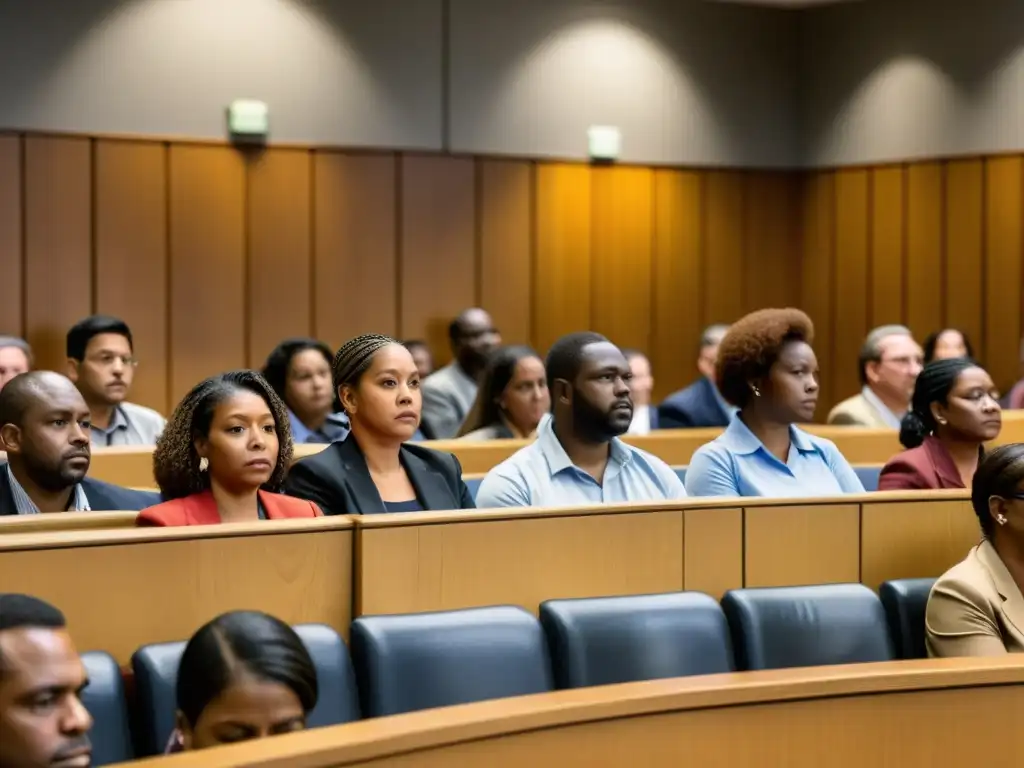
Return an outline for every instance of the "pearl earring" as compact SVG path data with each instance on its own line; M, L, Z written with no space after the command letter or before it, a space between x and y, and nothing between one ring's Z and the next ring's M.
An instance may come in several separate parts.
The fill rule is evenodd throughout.
M205 457L200 457L199 468L200 472L205 472L208 468L208 459Z
M948 422L944 419L938 419L937 422L940 425L944 425Z
M1007 524L1007 519L1005 515L1001 514L997 514L996 520L1000 526Z

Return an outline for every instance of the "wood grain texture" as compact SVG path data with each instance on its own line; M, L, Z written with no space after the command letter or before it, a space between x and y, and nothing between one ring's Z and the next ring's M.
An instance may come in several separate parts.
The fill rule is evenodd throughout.
M794 271L794 257L798 252L799 220L797 179L791 174L775 172L758 172L746 175L744 234L745 250L742 276L745 311L749 312L766 307L790 307L798 301L799 280Z
M982 351L983 321L984 232L984 167L981 159L951 161L946 165L945 216L946 267L943 298L946 311L944 324L965 331L976 346L975 355L981 355Z
M592 230L591 253L592 296L591 329L606 336L622 348L635 348L649 355L651 337L652 259L654 200L653 172L649 169L634 167L598 168L592 171Z
M533 198L534 166L528 161L479 160L477 166L480 206L478 213L480 264L478 304L489 312L507 344L532 344L532 318L529 309L533 303Z
M943 322L945 251L943 222L944 190L944 168L939 162L911 164L907 176L907 228L906 323L920 340L940 328Z
M391 154L346 155L334 152L318 152L314 154L315 258L313 294L314 334L335 349L349 339L363 333L399 334L398 316L397 205L396 157Z
M173 404L168 395L168 287L167 156L165 147L158 143L109 141L97 141L95 152L95 252L96 311L122 318L132 330L135 355L139 361L131 388L130 400L166 413Z
M91 314L93 309L92 242L91 206L92 202L91 142L87 139L31 136L25 141L25 233L25 280L24 308L26 337L34 350L36 368L66 371L66 332L75 323Z
M905 169L901 166L888 166L872 170L870 177L871 187L871 242L869 271L870 277L870 312L869 323L873 328L882 325L903 323L905 277L904 272L906 208Z
M22 187L22 148L20 136L12 135L0 135L0 334L19 336L24 336L22 282L24 271L22 247L22 216L23 210Z
M869 207L868 172L863 169L837 171L835 179L835 312L835 324L832 341L837 353L831 360L831 375L834 381L833 396L838 400L859 392L860 388L857 353L869 328L867 313L867 273L869 233Z
M1024 229L1022 225L1022 212L1024 205L1022 198L1022 158L1018 156L990 158L986 163L985 194L984 324L985 331L983 357L997 387L1007 391L1020 375L1019 356L1021 337L1022 267L1024 257Z
M744 173L731 171L709 171L707 175L705 190L705 204L706 227L704 241L707 268L704 272L705 316L716 319L709 322L734 322L744 314L746 306L743 287L744 251Z
M171 400L175 402L206 376L244 367L246 351L245 242L245 170L241 156L231 147L172 145L170 149L170 206Z
M312 315L310 307L311 285L311 156L307 150L269 149L247 159L248 204L246 241L248 246L246 273L248 312L246 361L249 367L260 369L273 348L285 338L312 335Z
M739 508L716 508L712 509L688 509L684 511L684 565L683 588L689 591L699 591L720 598L726 591L743 587L743 510Z
M815 351L821 373L818 418L824 419L831 405L841 399L839 383L836 379L833 361L839 356L834 347L835 317L835 175L831 173L814 173L804 177L801 211L803 226L800 277L800 305L815 324Z
M429 340L436 364L444 366L451 358L448 330L449 323L459 312L476 304L476 274L475 177L473 160L464 158L408 155L401 158L402 179L401 260L401 318L400 331L403 337L418 336Z

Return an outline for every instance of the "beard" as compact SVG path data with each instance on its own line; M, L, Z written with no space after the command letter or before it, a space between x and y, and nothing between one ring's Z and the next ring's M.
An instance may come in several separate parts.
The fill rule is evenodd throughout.
M22 454L22 461L26 472L35 484L46 491L55 492L79 483L85 476L87 472L87 466L85 470L71 468L63 456L54 462L41 460L28 454Z
M625 418L621 411L611 409L603 410L590 402L578 391L574 391L571 405L572 411L573 424L578 433L596 442L606 442L627 432L632 419L632 411L629 412L629 418Z

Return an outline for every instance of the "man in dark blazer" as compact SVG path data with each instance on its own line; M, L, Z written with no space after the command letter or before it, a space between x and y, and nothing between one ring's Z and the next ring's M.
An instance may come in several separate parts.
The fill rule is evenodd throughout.
M732 407L723 399L714 382L718 346L728 329L728 325L712 325L706 329L702 335L697 367L702 377L686 388L674 393L664 400L658 410L658 426L662 429L710 427L724 427L728 425L733 412Z
M7 452L7 463L0 465L0 515L31 514L68 511L137 510L159 503L159 494L134 491L85 477L90 464L89 408L70 379L52 372L38 371L18 375L0 391L0 449Z

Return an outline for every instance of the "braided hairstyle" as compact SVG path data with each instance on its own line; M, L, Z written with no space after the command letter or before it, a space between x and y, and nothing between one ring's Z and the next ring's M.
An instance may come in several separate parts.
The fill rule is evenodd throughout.
M376 353L380 350L390 345L400 345L399 341L391 337L377 334L365 334L354 338L343 344L334 357L333 368L333 379L335 390L340 399L340 390L342 386L355 387L363 375L369 368Z
M251 370L240 370L209 377L194 387L175 408L162 435L158 440L153 456L155 478L164 500L180 498L204 491L209 488L209 473L200 470L200 459L194 446L195 439L208 437L215 409L222 402L239 391L251 392L261 397L267 404L274 418L279 447L276 465L271 479L261 488L275 492L280 489L290 466L293 448L287 409L280 397L260 374Z
M961 373L968 369L978 367L978 363L969 358L954 358L935 360L926 364L917 378L909 412L904 417L901 423L899 439L902 445L908 449L920 446L927 436L935 432L938 426L931 410L931 405L936 402L946 404L950 393Z

